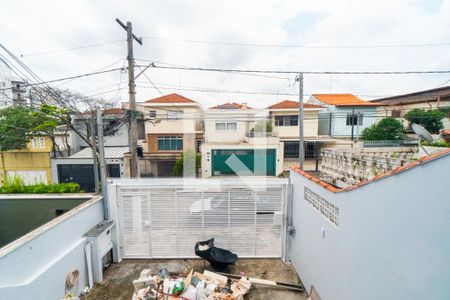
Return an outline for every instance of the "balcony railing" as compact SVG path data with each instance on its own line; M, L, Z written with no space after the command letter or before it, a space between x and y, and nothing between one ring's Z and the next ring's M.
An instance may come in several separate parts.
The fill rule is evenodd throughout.
M328 149L322 149L321 154L321 162L319 167L321 179L334 185L343 188L356 184L356 183L369 180L378 175L391 171L397 167L405 165L411 161L415 153L413 152L364 152L348 150Z

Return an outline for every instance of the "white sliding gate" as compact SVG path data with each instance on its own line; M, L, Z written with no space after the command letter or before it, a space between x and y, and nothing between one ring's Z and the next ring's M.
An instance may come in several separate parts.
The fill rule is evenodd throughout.
M110 211L117 224L119 245L122 258L184 258L195 257L194 246L196 242L214 237L216 246L228 249L242 257L282 257L284 252L286 225L286 206L289 188L287 179L276 178L195 179L126 179L114 180L109 186Z

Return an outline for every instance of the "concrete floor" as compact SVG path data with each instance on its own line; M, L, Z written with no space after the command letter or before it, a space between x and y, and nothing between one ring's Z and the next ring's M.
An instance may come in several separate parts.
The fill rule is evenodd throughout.
M123 299L130 300L133 292L132 280L137 279L142 269L149 268L156 271L165 266L171 272L178 272L189 271L193 268L196 271L203 272L203 260L198 259L182 260L178 259L166 260L155 259L151 260L141 259L143 260L125 260L118 264L113 264L105 271L104 280L101 284L97 284L88 294L81 298L82 300ZM299 284L300 280L297 274L290 264L282 261L281 259L240 259L235 266L231 266L227 273L238 274L243 271L246 276L271 280L281 282L295 284ZM264 300L280 299L287 300L302 300L306 299L306 294L277 288L267 287L260 285L253 285L249 292L244 299L247 300L253 299ZM206 268L210 269L209 264L206 262Z

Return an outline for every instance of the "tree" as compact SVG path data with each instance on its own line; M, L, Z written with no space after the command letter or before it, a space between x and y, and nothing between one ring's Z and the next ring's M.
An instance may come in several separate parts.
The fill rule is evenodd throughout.
M377 123L369 127L364 129L362 133L362 140L400 140L404 138L404 129L403 124L399 121L393 118L388 117L383 119Z
M415 123L421 125L431 133L439 133L440 130L444 128L441 120L446 116L446 112L439 110L430 110L418 109L414 109L405 114L405 118L411 123Z
M50 116L38 110L32 110L31 108L23 106L11 106L1 109L0 110L0 151L8 151L8 150L25 148L27 144L33 136L40 135L48 136L50 132L52 132L57 125L57 121Z
M191 150L187 150L177 159L173 168L173 175L176 176L182 176L184 171L184 157L186 157L189 159L194 158L195 155L195 173L197 173L197 171L201 166L201 157L200 155L195 153L195 151Z

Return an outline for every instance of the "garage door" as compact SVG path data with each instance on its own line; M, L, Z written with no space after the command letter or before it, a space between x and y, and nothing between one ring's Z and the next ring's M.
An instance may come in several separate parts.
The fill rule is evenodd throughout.
M235 175L237 174L242 175L275 176L276 164L276 149L214 149L212 152L212 173L214 176L223 175Z

